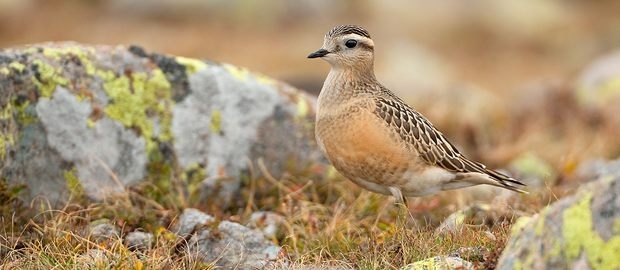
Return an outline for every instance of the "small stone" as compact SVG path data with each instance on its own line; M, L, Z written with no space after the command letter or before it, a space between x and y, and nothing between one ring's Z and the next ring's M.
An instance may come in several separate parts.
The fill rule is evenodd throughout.
M153 234L139 231L135 231L129 233L125 236L124 243L130 250L137 250L144 251L149 249L152 247L154 238Z
M247 226L262 231L266 238L271 238L271 239L275 238L278 231L278 227L284 222L284 218L280 215L276 213L267 211L260 211L252 213Z
M482 246L478 246L474 247L461 247L453 251L449 254L448 253L448 257L457 257L472 262L485 262L485 257L484 259L485 254L489 252L490 251L486 248Z
M179 218L177 223L172 231L179 235L183 237L193 233L197 225L207 225L215 221L215 218L197 209L191 208L186 208L183 212Z
M111 258L104 250L96 249L89 249L84 253L79 256L76 261L78 265L85 268L96 269L106 269L110 265L112 265L112 261L116 258Z
M94 221L89 224L88 233L89 237L96 242L100 242L117 239L120 237L120 232L118 228L112 224L106 219L103 219Z
M401 268L401 270L416 270L439 269L448 269L471 270L475 269L473 264L470 262L458 257L442 256L437 256L429 258L423 260L412 263Z
M226 221L222 221L216 228L211 230L207 229L202 230L191 237L187 245L190 253L194 253L202 260L208 263L213 263L218 266L225 267L233 267L243 269L261 269L279 258L281 248L265 238L261 232L246 227L237 223Z

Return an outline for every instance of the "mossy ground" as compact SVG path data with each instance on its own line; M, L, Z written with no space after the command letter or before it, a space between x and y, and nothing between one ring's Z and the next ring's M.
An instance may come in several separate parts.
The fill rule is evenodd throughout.
M364 191L342 178L313 168L277 179L273 177L260 165L251 170L237 199L239 203L223 208L198 202L191 193L198 190L184 180L170 179L168 186L144 185L127 191L126 195L101 204L68 204L60 211L41 211L35 216L16 216L3 213L0 241L1 265L9 268L15 266L38 269L209 269L214 265L198 261L185 251L177 248L183 240L170 231L171 226L184 207L195 207L223 219L244 223L255 210L273 211L282 215L285 221L273 241L283 247L282 257L290 260L292 267L303 265L339 265L362 269L396 269L410 263L433 256L449 254L462 247L482 247L487 249L481 255L485 261L476 262L480 268L493 268L509 235L514 218L489 219L480 225L463 227L462 231L442 234L435 233L436 226L452 212L463 207L457 203L452 193L410 200L406 209L394 204L393 198ZM85 232L89 223L103 218L108 219L121 230L121 237L102 242L96 241ZM155 243L152 248L141 251L130 251L123 243L122 236L137 229L155 235ZM553 196L518 197L512 204L515 210L525 210L532 213L552 200ZM101 250L107 259L87 259L86 252L95 249ZM4 188L1 193L6 194L19 191Z

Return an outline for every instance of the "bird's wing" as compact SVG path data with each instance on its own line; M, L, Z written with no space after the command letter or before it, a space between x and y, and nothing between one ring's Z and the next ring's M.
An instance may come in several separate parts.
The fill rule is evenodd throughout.
M510 183L524 185L515 179L501 173L488 169L482 164L468 159L459 153L456 147L447 140L440 131L435 128L430 121L407 105L395 96L394 99L376 98L375 114L382 119L386 121L389 126L395 129L402 139L414 147L417 151L422 159L429 164L438 166L452 172L459 173L479 173L486 174L499 181L505 187L511 186Z

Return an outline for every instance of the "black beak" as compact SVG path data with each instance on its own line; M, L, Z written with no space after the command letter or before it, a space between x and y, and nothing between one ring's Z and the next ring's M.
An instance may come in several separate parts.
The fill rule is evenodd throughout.
M322 57L326 55L331 52L324 49L317 50L319 51L314 52L307 56L309 58L315 58Z

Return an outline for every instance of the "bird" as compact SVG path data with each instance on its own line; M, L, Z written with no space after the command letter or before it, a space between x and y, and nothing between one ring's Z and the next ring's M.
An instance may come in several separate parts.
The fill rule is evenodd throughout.
M441 191L461 188L483 184L495 186L521 193L527 193L523 188L525 184L503 173L489 169L485 165L467 158L426 118L378 81L374 73L374 43L368 31L356 25L338 25L325 34L322 47L306 57L323 59L331 66L318 97L315 121L315 135L318 146L335 169L351 181L363 188L377 193L394 196L397 202L403 203L406 197L420 197L435 194Z

